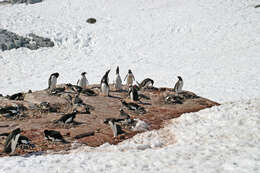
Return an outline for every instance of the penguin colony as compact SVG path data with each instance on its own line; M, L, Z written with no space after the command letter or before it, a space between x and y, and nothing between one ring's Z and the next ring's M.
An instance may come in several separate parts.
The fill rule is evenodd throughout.
M139 102L139 97L138 91L149 88L149 87L153 87L154 81L149 78L144 79L140 84L136 80L137 85L133 85L135 78L131 70L129 69L127 74L124 79L128 88L128 96L132 102L128 102L121 100L122 105L120 109L120 114L119 118L108 118L104 120L104 123L110 126L114 137L118 136L122 131L120 125L117 123L123 121L129 123L132 121L130 117L123 109L124 108L134 112L143 114L146 113L145 109L141 106L134 102ZM4 133L0 134L0 136L7 136L6 140L4 144L4 152L8 154L13 154L15 151L17 146L26 147L34 147L34 145L30 143L30 139L20 134L22 131L19 127L8 133ZM77 81L77 85L65 84L74 91L78 93L73 101L74 106L78 106L82 105L86 106L87 111L95 109L89 105L86 105L79 97L79 93L83 91L87 93L90 96L96 94L91 90L86 88L89 83L86 77L86 72L81 72L81 78ZM65 140L59 131L45 129L43 133L44 136L47 141L56 142L60 142L65 144L69 142ZM54 95L61 92L65 91L60 88L56 88L57 81L59 76L59 72L55 72L49 76L48 85L48 90L50 95ZM100 94L107 97L111 96L109 94L110 89L109 84L109 77L110 69L106 71L106 72L102 78L100 84ZM53 123L60 123L64 125L68 125L73 124L74 120L79 112L75 109L70 113L65 114ZM116 69L116 74L114 84L116 91L121 92L122 90L122 82L121 77L119 71L119 65ZM178 80L175 84L173 91L177 93L182 92L183 83L183 79L178 75ZM11 110L5 110L7 115L15 113L15 111L10 109ZM42 106L48 107L48 105L44 105Z

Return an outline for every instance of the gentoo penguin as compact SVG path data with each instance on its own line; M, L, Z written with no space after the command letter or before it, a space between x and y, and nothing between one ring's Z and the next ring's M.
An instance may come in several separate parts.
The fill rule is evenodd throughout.
M148 78L145 79L140 83L137 82L138 85L140 89L145 88L147 88L149 86L153 86L154 82L152 79Z
M68 143L63 137L60 133L59 131L51 130L44 130L44 135L46 140L54 142L57 142Z
M183 81L181 77L179 75L178 78L179 79L176 83L173 90L174 90L174 92L178 93L182 91L183 83Z
M125 119L130 119L130 117L121 107L120 112L120 118Z
M77 94L74 99L73 104L76 105L80 106L81 105L85 105L83 101L79 96L79 94Z
M128 73L124 79L124 82L127 78L127 85L130 86L132 85L134 80L135 80L134 76L131 70L129 68Z
M118 120L113 118L108 118L106 119L105 119L104 123L107 124L109 124L113 132L113 136L115 137L122 133L123 133L123 132L120 125L116 123Z
M138 94L137 87L135 84L134 86L130 86L128 93L128 94L130 97L132 101L138 101L139 99Z
M21 135L20 136L18 140L17 146L20 146L23 147L25 146L32 147L33 149L34 145L30 143L30 139L25 136ZM1 133L0 136L4 136L8 137L10 133Z
M102 78L101 83L101 87L100 85L101 89L101 93L105 96L109 96L109 88L108 79L108 75L110 71L109 69Z
M51 74L48 81L48 89L52 89L51 90L55 88L56 88L57 80L58 76L59 78L59 73L56 72L56 73Z
M20 136L21 131L20 128L16 128L18 129L13 130L8 136L4 145L4 152L9 154L10 152L11 154L14 153L15 150L18 143L18 140Z
M74 119L76 116L76 114L79 112L77 110L73 110L73 111L74 112L70 113L64 115L59 119L55 121L55 123L59 123L60 122L66 124L72 123Z
M84 90L88 84L88 81L85 75L86 73L87 72L82 72L81 74L81 78L82 79L78 80L77 85L83 88Z
M115 86L116 90L119 90L119 92L122 88L122 82L119 72L119 67L118 65L116 71L116 75Z
M128 110L135 111L136 113L140 113L143 114L147 112L145 110L144 107L138 105L138 104L130 102L128 103L123 100L121 100L122 106L127 108Z

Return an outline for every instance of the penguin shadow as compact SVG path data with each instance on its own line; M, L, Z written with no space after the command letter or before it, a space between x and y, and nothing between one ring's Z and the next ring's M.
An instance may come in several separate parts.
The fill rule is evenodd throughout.
M127 93L129 91L122 89L120 90L113 90L109 92L118 93Z
M108 97L116 99L122 99L122 98L118 96L114 96L110 95Z
M144 102L140 100L136 103L143 105L153 105L150 103Z
M34 156L40 156L46 153L42 151L38 151L36 152L30 152L23 155L20 157L28 158Z

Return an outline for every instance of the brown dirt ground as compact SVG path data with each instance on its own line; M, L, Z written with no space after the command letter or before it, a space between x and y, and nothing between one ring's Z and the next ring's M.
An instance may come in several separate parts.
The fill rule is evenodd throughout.
M20 105L21 104L29 109L24 112L27 116L20 119L9 119L0 117L0 133L9 132L18 127L19 127L24 131L20 134L27 136L36 147L28 149L23 149L17 148L16 155L22 155L26 153L40 152L53 151L66 151L70 150L73 141L93 147L99 146L105 143L115 144L132 137L136 134L141 132L132 131L128 129L122 129L127 133L114 137L111 128L102 122L105 118L114 117L114 118L119 117L119 110L121 106L120 99L124 99L129 102L130 101L127 97L126 86L124 86L125 91L121 92L116 92L112 84L110 93L111 97L105 97L100 95L99 92L98 85L92 85L88 88L92 88L99 96L87 96L80 93L80 97L85 103L95 107L95 110L91 110L91 114L77 114L75 121L79 123L69 126L65 126L58 124L54 124L53 121L57 120L62 114L70 112L73 109L69 102L65 98L64 94L61 96L49 96L47 90L32 92L34 93L26 93L24 101L15 101L0 97L0 107L3 106L16 104ZM141 102L136 102L145 108L147 112L146 114L140 115L127 110L126 111L131 117L140 119L146 122L149 126L149 130L152 130L162 128L167 120L179 117L182 113L194 112L220 104L213 101L200 97L185 100L183 104L166 104L162 101L166 94L174 93L171 88L159 88L159 90L142 91L142 94L151 98L151 100L141 99ZM66 140L70 142L69 144L53 143L47 142L44 138L43 131L46 129L59 130ZM35 108L35 105L39 105L42 101L46 101L59 108L57 112L47 112ZM94 132L94 135L89 136L79 139L75 139L75 136L89 132ZM0 148L1 156L6 156L2 153L3 147L4 139L0 140ZM73 91L66 89L66 94L73 97L76 95ZM65 87L65 85L63 84L57 87Z

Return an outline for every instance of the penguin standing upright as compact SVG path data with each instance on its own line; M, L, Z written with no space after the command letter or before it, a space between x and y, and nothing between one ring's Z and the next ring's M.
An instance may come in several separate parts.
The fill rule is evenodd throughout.
M128 73L124 79L124 82L127 78L127 85L130 86L134 83L132 82L135 81L135 78L131 70L129 68Z
M88 84L88 81L85 75L86 73L87 72L82 72L81 75L81 79L77 81L77 85L83 88L84 90Z
M101 87L100 85L101 89L101 93L105 96L109 96L109 88L108 79L108 75L110 71L109 69L102 78L101 83Z
M20 136L21 131L20 128L16 128L18 129L13 130L8 136L4 145L4 152L9 154L10 152L11 154L14 153L15 150L18 143L18 140Z
M122 82L119 72L119 66L117 66L116 73L116 77L115 86L116 90L121 90L122 88Z
M182 91L183 84L183 80L179 75L178 78L179 79L176 83L173 90L174 90L174 92L178 93Z
M52 89L51 90L55 88L56 88L57 80L58 76L59 78L59 73L56 72L56 73L51 74L48 81L48 89Z
M137 87L135 84L133 87L132 85L129 89L128 94L130 97L132 101L138 101L139 100L138 95Z

